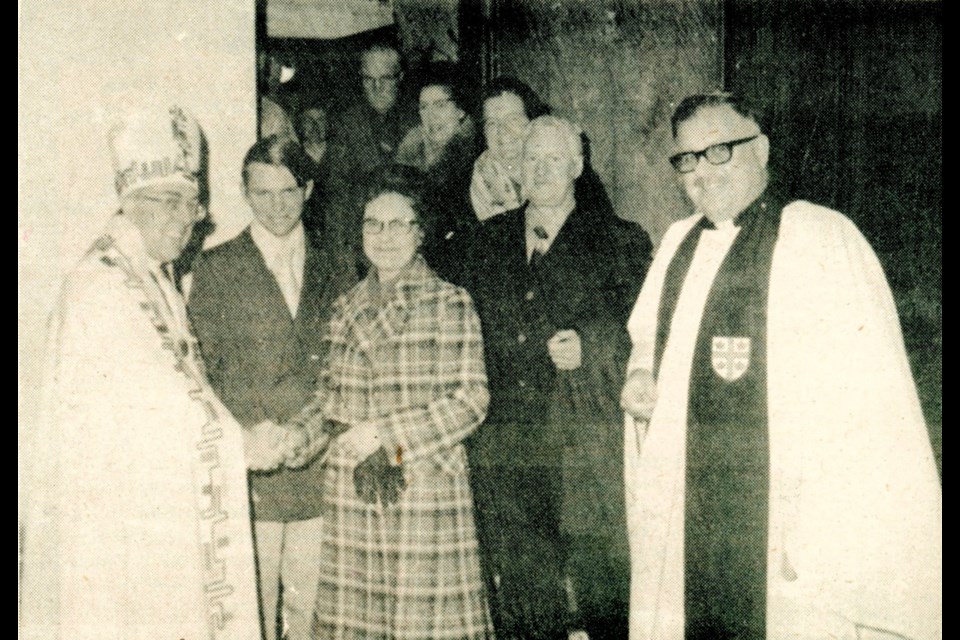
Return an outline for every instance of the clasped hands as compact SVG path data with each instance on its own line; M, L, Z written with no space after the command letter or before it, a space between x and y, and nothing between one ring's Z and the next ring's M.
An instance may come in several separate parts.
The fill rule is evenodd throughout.
M325 452L333 438L347 430L348 425L333 421L326 421L317 433L311 434L304 428L279 425L268 419L252 427L243 431L247 465L250 470L262 472L273 470L283 466L293 469L302 467L319 455Z
M245 454L248 468L252 471L264 472L273 470L283 466L294 468L304 465L308 460L301 461L302 455L308 444L308 437L304 430L287 428L278 425L272 421L266 420L243 430Z
M330 420L325 422L322 430L311 439L305 430L282 426L268 420L243 431L247 466L251 471L266 472L285 466L289 468L299 468L327 450L331 441L336 437L341 447L359 460L354 472L355 488L358 496L365 502L372 504L380 503L385 507L397 502L405 485L402 467L391 464L389 455L381 444L374 425L368 423L352 425Z

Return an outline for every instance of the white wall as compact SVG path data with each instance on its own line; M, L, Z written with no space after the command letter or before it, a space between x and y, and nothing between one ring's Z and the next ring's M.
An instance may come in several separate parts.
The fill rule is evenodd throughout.
M177 0L118 2L114 0L24 0L19 8L18 292L19 443L35 419L40 364L46 321L64 272L78 260L116 206L106 134L113 114L144 92L178 99L196 115L208 138L210 149L212 212L219 229L211 241L221 241L239 231L249 215L241 196L239 172L243 155L255 138L254 0Z

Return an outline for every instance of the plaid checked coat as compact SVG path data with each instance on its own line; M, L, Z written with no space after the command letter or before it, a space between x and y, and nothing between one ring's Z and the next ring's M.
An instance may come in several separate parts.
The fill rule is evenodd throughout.
M466 457L462 442L484 419L489 401L479 322L467 292L439 279L418 254L383 304L374 303L371 275L335 303L330 326L328 366L316 399L302 414L315 424L319 419L335 419L350 424L373 421L386 450L402 464L406 485L399 502L386 508L361 502L355 491L353 472L359 461L334 440L330 447L324 486L328 503L316 611L315 638L465 639L490 637L490 620L480 572Z

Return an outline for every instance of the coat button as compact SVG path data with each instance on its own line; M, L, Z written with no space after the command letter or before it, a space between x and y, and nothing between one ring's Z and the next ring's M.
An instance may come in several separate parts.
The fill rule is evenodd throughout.
M526 300L529 301L533 300L535 296L534 290L530 290L526 292L525 297Z
M524 344L526 341L526 335L522 333L520 333L517 338L518 345L519 344Z
M522 379L518 381L518 385L522 390L522 388L526 388L527 384L525 380Z

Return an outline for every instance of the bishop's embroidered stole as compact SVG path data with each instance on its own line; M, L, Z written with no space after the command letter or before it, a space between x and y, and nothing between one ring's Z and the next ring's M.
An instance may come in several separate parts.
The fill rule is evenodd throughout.
M186 310L173 308L177 301L167 299L162 290L162 283L145 281L108 235L99 240L94 248L101 252L101 261L124 270L127 287L139 293L141 310L157 332L163 347L173 355L176 370L188 380L190 399L202 407L207 419L196 431L194 470L194 490L198 519L198 543L204 569L203 591L206 602L209 636L211 640L228 640L236 635L243 619L236 614L243 601L256 602L233 578L235 571L230 571L231 551L248 544L249 516L246 500L246 487L238 488L237 483L226 470L230 461L224 454L224 434L221 416L228 413L207 382L203 363L198 354L198 344L187 323L179 330L169 321L180 315L186 323ZM245 484L245 473L239 476Z

